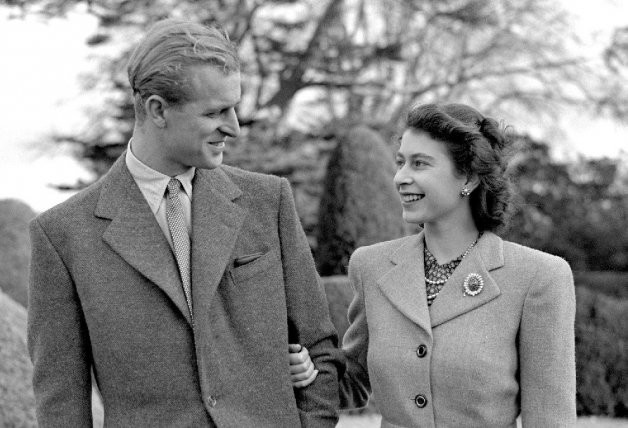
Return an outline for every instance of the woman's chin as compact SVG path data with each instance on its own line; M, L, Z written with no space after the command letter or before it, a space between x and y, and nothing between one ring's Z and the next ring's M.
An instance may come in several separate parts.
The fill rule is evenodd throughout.
M407 223L412 224L418 225L423 223L424 221L422 217L417 215L416 213L409 213L404 211L402 215L403 220Z

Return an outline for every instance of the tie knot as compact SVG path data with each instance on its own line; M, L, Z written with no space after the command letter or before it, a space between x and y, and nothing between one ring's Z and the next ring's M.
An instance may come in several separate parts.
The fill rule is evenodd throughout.
M167 185L167 189L170 195L177 196L179 192L181 185L180 181L179 180L175 178L171 178Z

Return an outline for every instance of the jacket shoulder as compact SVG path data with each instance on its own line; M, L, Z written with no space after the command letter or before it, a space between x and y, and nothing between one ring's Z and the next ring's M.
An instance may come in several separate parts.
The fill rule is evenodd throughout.
M504 258L507 265L514 265L522 268L526 266L534 267L536 271L542 270L548 272L561 272L563 273L567 271L571 272L571 269L567 261L560 257L532 248L509 241L504 241Z
M253 198L274 199L279 195L281 187L282 178L274 175L248 171L235 167L222 164L221 169L229 179L247 195Z
M97 203L102 186L102 178L94 183L83 189L62 202L44 211L37 216L32 220L38 222L43 225L50 224L59 224L60 222L71 221L72 218L86 212L92 213Z
M222 165L221 168L228 177L237 184L244 183L258 183L261 185L265 185L278 186L281 180L280 176L256 172L248 171L237 167L226 165Z
M385 256L387 257L401 247L404 246L417 239L416 235L411 235L377 243L370 245L360 247L354 251L352 258L361 259L378 259Z

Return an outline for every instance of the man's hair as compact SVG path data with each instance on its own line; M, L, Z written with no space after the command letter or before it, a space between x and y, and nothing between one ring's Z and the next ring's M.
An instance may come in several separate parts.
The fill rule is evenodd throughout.
M505 130L500 129L499 123L493 119L483 115L473 108L462 104L427 104L413 106L409 111L406 118L406 129L424 132L432 138L445 144L458 173L469 177L476 173L479 178L479 186L470 194L470 199L473 218L479 231L495 231L505 227L512 212L512 187L506 172L508 157L507 152L512 143Z
M172 105L180 105L191 100L193 96L190 90L190 82L188 72L189 67L197 65L212 65L226 74L239 71L240 65L235 45L230 40L225 30L218 26L209 27L195 22L167 19L158 22L153 25L132 53L127 66L127 72L131 88L133 92L136 118L141 121L145 118L144 101L152 95L159 95Z

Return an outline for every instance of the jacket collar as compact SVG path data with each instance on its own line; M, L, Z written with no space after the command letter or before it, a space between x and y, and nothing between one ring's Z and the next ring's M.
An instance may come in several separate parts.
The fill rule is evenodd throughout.
M401 245L388 256L394 267L378 280L378 284L383 293L397 309L431 335L432 328L481 306L499 296L500 290L489 272L504 265L503 252L503 241L493 233L485 232L476 245L463 260L449 279L431 306L427 306L424 265L423 256L424 242L423 231L416 235L402 239ZM481 293L473 297L463 295L463 281L472 273L477 273L483 278L484 286Z
M128 263L149 280L164 291L190 323L191 322L176 262L171 249L149 206L125 165L123 154L102 179L100 196L95 211L95 216L112 220L103 234L104 241ZM246 212L233 201L242 193L220 167L213 170L197 169L194 180L194 197L192 203L192 284L194 313L207 311L203 306L209 304L227 265Z
M463 314L473 310L498 297L501 292L490 272L504 266L503 247L503 241L496 235L490 232L485 232L476 245L461 262L452 274L430 307L430 315L433 328ZM481 292L474 296L465 295L463 286L465 279L472 274L481 275L484 285Z
M400 240L401 245L396 248L389 257L394 267L376 281L382 292L399 311L431 335L431 324L428 309L424 278L423 253L423 232Z

